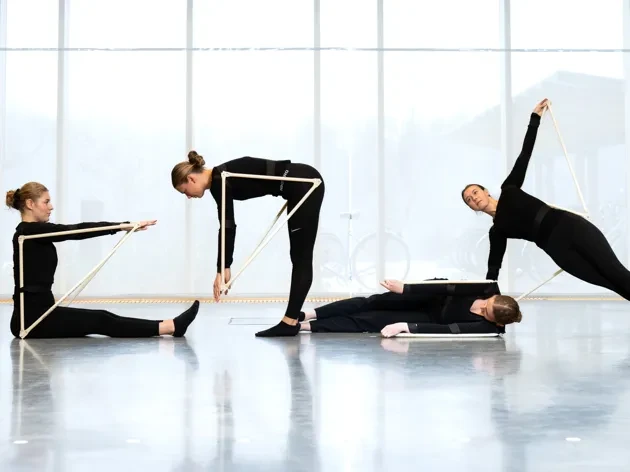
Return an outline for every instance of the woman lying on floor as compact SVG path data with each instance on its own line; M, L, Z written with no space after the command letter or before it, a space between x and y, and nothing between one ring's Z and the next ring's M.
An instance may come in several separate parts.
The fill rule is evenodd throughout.
M366 297L356 297L331 303L300 314L301 330L314 332L373 333L381 332L386 338L402 333L476 333L505 333L505 325L521 321L522 317L518 303L512 297L501 295L496 282L468 283L450 283L445 279L433 279L444 280L444 283L418 284L404 284L398 281L388 280L381 284L390 292Z

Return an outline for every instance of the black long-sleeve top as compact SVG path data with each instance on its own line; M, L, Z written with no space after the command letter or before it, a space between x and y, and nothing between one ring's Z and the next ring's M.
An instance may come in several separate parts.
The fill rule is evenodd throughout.
M286 182L275 180L256 179L235 177L230 177L226 179L225 228L225 269L230 268L233 261L234 244L236 233L236 224L234 214L234 200L241 201L268 195L277 196L281 195L283 186ZM213 168L210 191L217 205L219 223L217 261L217 273L221 272L221 217L222 195L222 183L221 172L225 171L229 172L246 174L283 176L291 160L277 161L246 156L229 161Z
M471 306L475 300L489 298L494 295L500 295L500 290L496 282L474 283L450 283L445 279L433 279L437 280L444 280L444 283L430 284L404 284L403 293L419 299L426 297L428 301L442 297L439 310L434 315L433 322L425 323L408 323L409 333L429 333L433 334L452 333L451 325L456 325L460 333L505 333L505 328L489 321L483 317L470 311Z
M54 243L69 240L81 240L116 233L121 229L99 231L24 240L23 247L24 281L25 292L32 291L42 292L51 290L58 261L57 253ZM68 225L37 222L20 222L17 227L12 241L13 245L13 255L15 294L19 294L19 245L18 240L19 236L25 236L41 234L118 225L129 222L114 223L110 222L88 222Z
M538 198L532 196L521 189L534 146L541 117L537 113L532 113L521 151L510 173L501 186L502 191L498 202L492 226L489 231L490 247L486 279L497 280L507 246L507 238L520 239L536 242L545 237L554 221L556 216L551 209L549 215L554 215L551 219L546 217L544 223L537 232L536 230L535 218L542 207L550 207Z

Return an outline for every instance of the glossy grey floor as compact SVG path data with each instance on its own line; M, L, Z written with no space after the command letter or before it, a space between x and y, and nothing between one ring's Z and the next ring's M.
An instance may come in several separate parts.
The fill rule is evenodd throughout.
M397 470L474 471L577 471L628 470L630 425L630 306L625 302L524 302L524 321L502 339L470 340L383 339L374 335L301 335L295 338L255 339L254 332L279 320L283 305L204 305L185 339L118 340L103 338L17 341L7 332L11 306L0 305L0 469L4 471L128 471L245 471L392 471ZM119 314L151 318L166 318L183 307L175 305L104 305Z

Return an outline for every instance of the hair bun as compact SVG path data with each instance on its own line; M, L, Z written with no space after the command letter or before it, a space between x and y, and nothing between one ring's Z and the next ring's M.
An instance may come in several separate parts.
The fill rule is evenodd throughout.
M205 161L202 156L198 154L195 150L191 150L188 154L188 157L189 163L196 167L202 167L205 165Z
M6 200L5 202L7 207L11 208L15 208L16 203L16 199L15 197L16 192L13 190L8 190L6 194Z

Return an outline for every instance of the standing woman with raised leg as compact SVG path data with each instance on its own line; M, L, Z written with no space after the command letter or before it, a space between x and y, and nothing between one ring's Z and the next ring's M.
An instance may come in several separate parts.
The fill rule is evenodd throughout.
M291 283L288 305L281 321L272 328L256 333L260 337L295 336L299 331L298 317L303 304L312 284L313 274L313 254L318 228L320 211L325 193L325 187L321 174L312 166L287 160L277 161L252 157L241 157L211 168L205 168L205 159L194 151L188 153L188 161L181 162L174 166L171 174L173 188L190 198L202 198L208 189L217 204L219 223L221 227L221 212L223 201L222 180L221 175L223 171L240 174L311 179L319 179L321 182L296 211L288 221L288 226L292 267ZM236 230L233 202L266 196L279 196L287 201L287 213L291 212L311 189L313 183L236 177L226 180L225 201L225 283L230 281ZM220 226L218 236L217 269L214 285L214 297L218 302L221 292L221 261L222 243Z
M523 239L533 242L549 255L557 265L568 273L588 283L606 288L618 294L625 299L630 300L630 272L618 259L603 233L594 225L583 217L567 211L551 207L544 202L522 190L527 169L533 150L542 113L547 106L547 98L538 104L531 115L521 152L516 161L512 170L501 186L501 195L499 199L494 199L483 186L478 184L469 184L463 190L461 195L465 203L473 210L483 212L493 217L493 225L489 231L490 249L486 279L497 280L507 245L507 239Z

